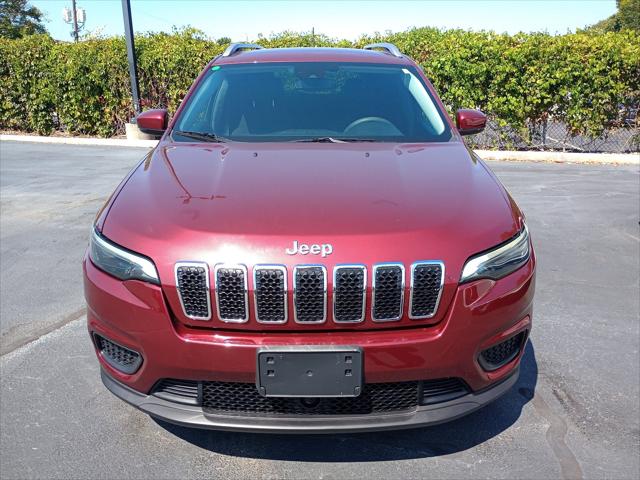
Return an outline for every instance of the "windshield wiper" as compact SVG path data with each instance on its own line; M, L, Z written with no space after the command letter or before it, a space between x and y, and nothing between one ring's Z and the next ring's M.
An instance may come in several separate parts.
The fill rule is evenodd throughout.
M218 136L213 133L203 132L175 130L171 133L190 138L207 142L211 142L222 143L229 141L222 137Z
M325 137L315 137L300 139L292 140L292 142L298 142L302 143L304 142L313 143L344 143L343 141L332 137L327 136Z
M336 143L359 142L376 142L376 140L368 138L338 137L315 137L302 139L292 140L292 142L297 142L320 143Z
M345 142L376 142L379 141L371 138L358 138L350 137L347 137L343 138L339 138L340 141Z

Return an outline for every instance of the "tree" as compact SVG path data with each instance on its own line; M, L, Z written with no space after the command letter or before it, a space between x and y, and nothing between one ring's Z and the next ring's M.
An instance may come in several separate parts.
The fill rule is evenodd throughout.
M217 44L223 46L221 45L226 45L231 43L231 38L227 37L221 37L216 40L216 42Z
M640 0L619 0L618 7L618 15L621 27L621 29L627 29L640 31Z
M43 23L43 13L36 7L29 5L28 0L0 0L0 37L16 39L28 35L47 33Z
M605 32L612 31L631 30L640 31L640 0L617 0L616 4L618 11L613 15L603 20L588 28L587 30L600 31Z

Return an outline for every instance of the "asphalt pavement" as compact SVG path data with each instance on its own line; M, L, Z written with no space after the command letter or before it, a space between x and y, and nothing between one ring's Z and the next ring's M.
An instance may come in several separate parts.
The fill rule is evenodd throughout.
M245 434L192 430L157 422L113 397L100 383L98 364L86 331L80 262L95 213L128 170L145 154L145 149L39 144L1 141L0 145L0 479L27 478L375 478L640 478L640 179L638 168L551 164L489 163L526 214L539 260L533 331L525 354L520 382L500 400L469 416L441 426L406 431L321 436Z

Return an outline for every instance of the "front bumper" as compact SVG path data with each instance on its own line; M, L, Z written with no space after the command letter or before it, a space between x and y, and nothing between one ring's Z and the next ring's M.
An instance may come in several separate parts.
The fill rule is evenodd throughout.
M530 331L535 280L535 257L523 267L500 281L479 281L459 286L443 320L432 326L372 331L344 331L249 332L189 329L173 319L160 287L136 281L121 282L100 271L86 257L84 264L88 327L90 334L98 334L126 348L139 352L143 359L140 368L132 374L125 374L109 365L98 351L105 384L114 394L151 415L175 423L209 428L287 431L352 431L409 427L439 423L467 414L500 396L516 382L518 365L524 349L504 366L492 371L483 370L478 360L481 351L520 333ZM303 415L295 418L282 416L212 415L195 406L176 404L149 394L161 379L254 383L256 374L256 352L265 346L297 346L302 345L359 346L365 354L364 383L399 382L446 378L458 378L464 381L472 393L450 401L398 413L324 417Z
M153 396L138 392L115 380L102 369L101 377L104 384L114 395L155 418L171 423L183 426L210 429L234 431L292 433L344 433L377 430L386 430L412 428L435 425L453 420L469 414L502 396L517 382L520 368L515 368L507 377L481 392L472 393L448 402L426 406L419 406L412 410L399 413L375 414L345 416L341 415L323 416L261 416L209 414L200 407L175 403Z

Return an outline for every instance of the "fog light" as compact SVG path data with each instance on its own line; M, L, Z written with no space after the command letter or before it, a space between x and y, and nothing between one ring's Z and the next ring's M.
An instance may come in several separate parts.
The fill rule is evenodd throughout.
M95 343L102 357L110 366L119 371L126 374L133 374L138 370L142 362L142 356L137 352L119 345L97 334L94 334Z
M481 366L488 371L493 371L505 365L517 357L521 350L526 339L526 331L518 334L506 340L483 351L481 353L478 359Z

